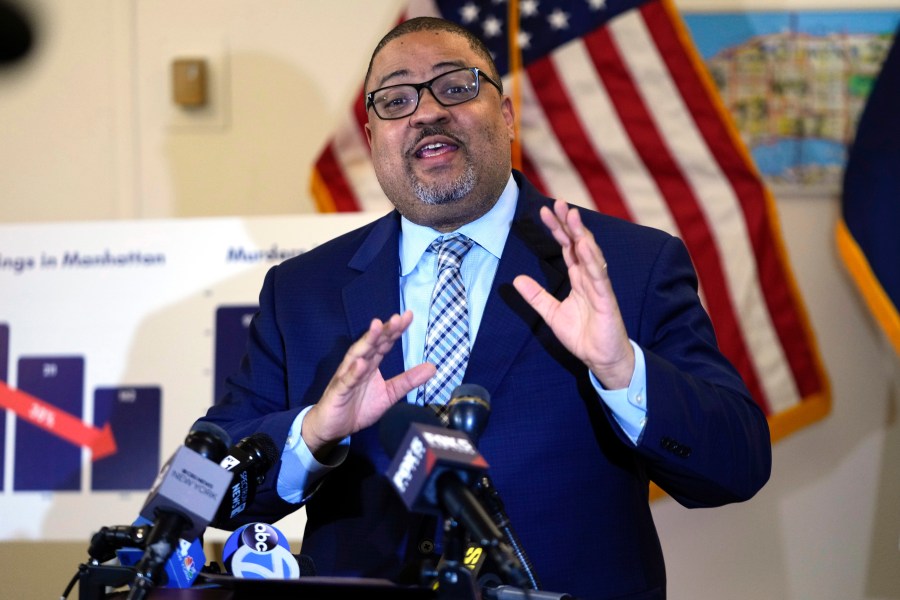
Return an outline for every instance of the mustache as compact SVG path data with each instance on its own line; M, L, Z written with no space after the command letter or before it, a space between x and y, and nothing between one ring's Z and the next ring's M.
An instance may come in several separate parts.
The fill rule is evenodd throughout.
M430 126L422 129L413 141L408 151L410 155L414 153L416 148L425 138L433 136L442 136L450 139L460 146L464 145L463 141L456 135L441 127Z

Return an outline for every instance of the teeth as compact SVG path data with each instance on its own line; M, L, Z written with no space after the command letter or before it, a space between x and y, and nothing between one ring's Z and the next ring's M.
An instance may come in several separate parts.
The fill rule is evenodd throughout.
M424 147L423 149L427 150L431 150L439 148L443 146L444 146L444 144L438 143L432 143L434 144L429 144Z

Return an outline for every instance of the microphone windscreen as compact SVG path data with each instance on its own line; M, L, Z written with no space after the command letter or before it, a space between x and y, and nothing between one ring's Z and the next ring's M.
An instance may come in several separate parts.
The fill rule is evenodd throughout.
M455 399L468 398L476 399L490 407L490 395L486 388L477 384L468 383L457 386L451 394L450 403Z
M433 409L401 401L389 408L381 418L379 430L379 439L383 449L392 457L396 454L410 427L413 423L417 423L439 427L443 426Z
M220 426L208 421L199 421L194 423L185 440L185 445L207 459L217 463L227 454L227 450L231 445L231 436Z
M475 384L462 384L453 391L448 402L448 424L451 429L464 432L477 445L487 425L491 409L489 392L482 386Z
M265 462L267 469L276 462L279 455L278 448L273 439L268 434L262 433L255 433L248 437L254 442L254 446L259 453L261 457Z
M230 535L223 547L223 563L227 572L235 577L253 579L292 579L301 577L301 570L297 558L291 553L290 546L283 534L276 528L268 523L254 522L240 527Z
M35 32L29 15L20 8L18 4L0 0L0 66L16 61L26 56L33 47L35 42Z

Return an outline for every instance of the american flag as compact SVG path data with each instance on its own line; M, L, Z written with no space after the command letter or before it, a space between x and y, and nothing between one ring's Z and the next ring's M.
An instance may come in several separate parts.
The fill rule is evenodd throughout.
M699 275L702 300L712 318L720 346L742 374L754 398L768 415L774 440L828 415L831 392L780 236L775 204L723 107L688 32L670 0L411 0L400 19L428 15L454 20L481 36L492 52L518 116L514 161L532 182L547 195L670 232L685 240ZM386 211L392 208L376 181L363 129L367 118L360 95L314 165L312 191L321 211Z

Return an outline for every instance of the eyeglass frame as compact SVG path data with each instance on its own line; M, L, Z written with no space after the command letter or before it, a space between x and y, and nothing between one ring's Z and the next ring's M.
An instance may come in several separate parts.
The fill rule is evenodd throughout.
M446 108L464 104L478 97L480 93L480 77L483 77L503 94L503 86L478 67L463 67L442 73L427 81L419 83L405 83L382 87L365 94L365 104L366 112L371 107L380 120L397 120L414 115L420 105L422 89L427 89L438 104ZM476 90L473 96L458 103L446 104L432 91L432 86L435 81L449 74L460 71L469 71L474 73ZM410 113L394 117L382 117L375 106L374 97L377 93L397 87L413 87L416 92L416 98L415 107Z

